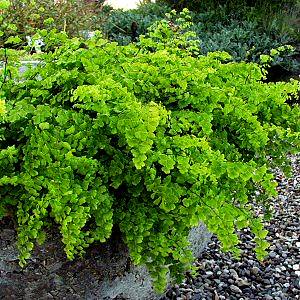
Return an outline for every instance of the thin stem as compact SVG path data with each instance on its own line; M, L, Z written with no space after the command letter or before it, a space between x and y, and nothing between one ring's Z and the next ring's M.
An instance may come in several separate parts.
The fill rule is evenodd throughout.
M6 80L7 76L7 69L8 59L7 52L7 48L4 48L4 65L3 76L3 80L1 84L1 88L2 88Z

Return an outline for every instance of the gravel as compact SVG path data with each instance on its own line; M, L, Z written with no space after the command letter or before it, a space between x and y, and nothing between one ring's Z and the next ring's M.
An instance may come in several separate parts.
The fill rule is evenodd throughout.
M269 255L261 264L255 257L253 251L254 243L240 245L244 252L240 261L233 258L227 253L220 252L220 245L215 236L207 248L198 259L196 264L199 268L196 279L187 278L181 285L172 287L168 291L166 295L161 298L161 300L171 299L198 300L242 299L281 300L293 300L300 299L300 227L299 223L300 205L300 155L292 157L293 175L291 178L286 178L280 171L274 171L278 185L277 189L279 194L278 198L271 200L275 211L273 218L267 225L269 232L267 239L271 245L269 251ZM241 235L242 241L249 241L253 236L248 230L244 230Z

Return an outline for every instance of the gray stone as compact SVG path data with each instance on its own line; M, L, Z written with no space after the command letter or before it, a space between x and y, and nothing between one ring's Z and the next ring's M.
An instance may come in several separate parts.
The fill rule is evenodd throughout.
M233 277L234 278L238 278L238 276L237 272L233 269L228 270L230 271L230 273Z
M248 281L241 278L237 278L236 280L236 284L240 287L247 286L249 285L249 282Z
M213 276L214 273L212 271L208 271L205 273L207 276L208 277Z
M121 296L126 299L138 300L139 299L148 300L152 300L159 299L159 295L154 292L152 286L152 281L150 277L148 272L145 267L135 267L134 269L120 277L118 277L112 281L107 280L102 283L99 287L97 293L93 292L98 296L93 299L113 299L119 296Z
M192 297L192 300L202 300L203 298L203 294L198 292L199 293L194 293Z
M240 290L237 286L234 285L230 285L230 290L235 293L242 294L241 288Z
M294 272L295 271L299 271L300 269L300 265L298 264L294 264L293 267Z
M296 279L294 283L295 287L298 289L300 289L300 279Z
M152 300L159 299L160 295L155 293L152 287L152 281L150 276L146 268L142 266L134 267L128 272L112 280L103 281L97 289L93 294L97 295L98 299L113 299L119 296L129 300ZM190 248L192 251L194 256L198 257L206 246L210 239L211 235L203 224L201 224L197 227L193 228L190 232L189 236ZM209 274L206 275L210 276Z
M192 228L189 234L190 249L195 257L199 257L202 252L207 245L207 244L210 240L212 235L206 228L204 224L200 224L199 226Z
M255 275L257 275L259 272L259 268L258 267L255 267L251 268L251 273Z

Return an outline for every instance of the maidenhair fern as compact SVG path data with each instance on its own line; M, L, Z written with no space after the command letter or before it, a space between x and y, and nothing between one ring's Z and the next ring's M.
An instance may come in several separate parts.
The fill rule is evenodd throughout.
M263 216L256 216L255 205L269 206L266 198L276 196L276 185L270 170L272 166L284 167L287 153L299 151L300 117L299 105L290 106L285 102L300 89L296 80L289 83L263 83L264 72L256 63L227 63L228 54L217 52L202 56L194 51L194 41L184 27L175 28L163 21L155 26L150 34L134 45L120 46L102 39L99 35L83 44L79 39L68 40L55 50L42 56L43 64L27 72L21 80L10 79L1 88L6 100L7 114L1 117L0 210L14 210L18 220L18 241L21 265L25 264L37 240L41 239L43 230L50 220L59 226L67 257L71 259L80 254L94 241L104 242L110 237L113 225L119 227L129 248L133 263L147 265L158 291L165 289L167 274L180 280L185 271L192 268L193 259L187 238L191 228L202 222L220 239L223 249L240 256L238 230L250 227L255 236L256 252L259 259L264 258L268 244L265 240L267 232L263 226ZM261 190L261 199L254 197L256 190Z

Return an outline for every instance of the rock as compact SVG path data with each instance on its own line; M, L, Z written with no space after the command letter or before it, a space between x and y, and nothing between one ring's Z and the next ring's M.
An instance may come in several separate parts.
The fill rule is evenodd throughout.
M251 268L251 273L255 275L257 275L259 272L260 271L258 267L255 267Z
M54 273L58 271L62 266L63 265L62 262L59 262L52 264L48 266L47 265L47 269L50 271L48 272Z
M121 276L116 277L113 281L108 280L101 283L101 284L98 288L98 295L104 298L113 299L121 294L125 299L136 300L152 300L157 299L161 296L157 294L153 291L152 284L152 280L148 272L145 267L140 266L138 267L134 267L128 272ZM200 225L194 228L190 231L189 238L191 245L190 249L191 249L195 257L199 256L207 244L211 237L211 233L209 233L204 225L200 223ZM212 276L214 272L208 271L208 275ZM178 296L180 298L180 291Z
M241 278L237 278L236 280L236 284L240 287L248 286L249 284L249 282L248 281Z
M129 272L125 273L123 276L119 276L112 281L105 281L100 284L97 292L97 296L101 299L113 299L117 297L122 295L126 299L136 299L152 300L160 298L155 294L152 288L152 282L150 278L147 270L143 267L136 267Z
M203 298L203 294L201 293L194 293L192 297L192 300L202 300Z
M238 276L237 272L233 269L231 269L229 270L231 275L235 278L239 277Z
M214 291L213 300L220 300L220 298L217 291L215 289Z
M208 277L213 276L214 273L212 271L208 271L205 273L207 276Z
M190 248L193 253L194 257L199 257L202 252L207 245L207 244L210 240L212 235L206 228L203 224L198 225L200 226L193 227L190 231L188 239L189 239L190 244Z
M230 285L230 290L235 293L242 294L242 292L238 287L234 285Z
M295 271L299 271L300 269L300 265L298 264L294 264L293 267L294 272Z
M286 271L286 267L282 266L279 268L283 271Z
M56 286L62 286L64 285L64 281L62 277L56 274L55 273L53 280L53 284Z
M9 241L13 241L15 238L16 234L15 230L9 229L3 229L1 233L0 234L0 240Z
M300 279L298 278L297 278L294 283L295 287L298 289L300 289Z
M263 279L262 280L262 281L265 285L269 285L271 283L269 279L265 278Z

